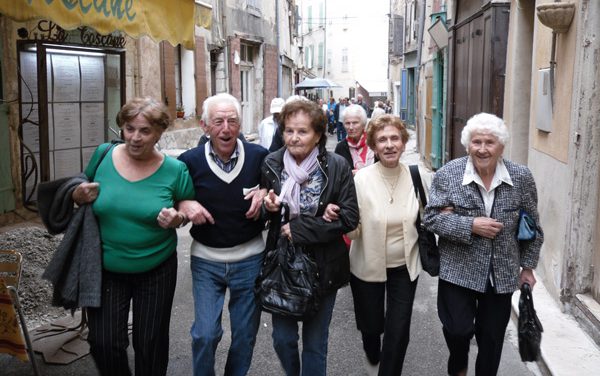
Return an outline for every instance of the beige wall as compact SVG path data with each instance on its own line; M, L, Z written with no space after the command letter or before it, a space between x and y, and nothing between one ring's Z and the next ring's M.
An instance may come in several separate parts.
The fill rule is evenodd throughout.
M548 290L559 300L565 287L567 251L569 247L569 229L572 224L569 214L572 210L572 173L573 167L569 162L569 148L571 144L573 99L575 76L577 22L575 18L568 33L557 36L553 124L551 133L541 131L536 128L536 97L538 81L538 68L549 68L552 43L552 31L540 23L536 15L535 6L549 1L526 2L514 0L511 3L511 18L509 28L509 39L506 76L504 116L511 133L511 138L505 154L507 158L528 165L534 175L538 192L540 219L544 231L545 239L538 267L536 271L543 279Z
M532 147L541 152L545 153L562 162L566 163L568 159L569 138L571 126L570 121L572 106L572 97L574 77L577 25L577 17L574 18L568 33L557 35L556 50L555 84L552 129L550 133L537 130L535 126L535 101L533 97L531 103L531 123ZM551 58L552 34L551 30L536 20L534 31L533 51L535 51L533 57L532 86L531 93L536 93L538 85L537 78L537 69L549 67ZM538 5L550 1L537 1Z
M523 164L527 163L529 146L531 83L532 72L533 30L535 18L535 6L533 2L517 5L517 1L513 0L511 6L511 14L509 26L508 43L506 65L506 75L503 117L511 136L509 142L506 146L504 156L513 161Z

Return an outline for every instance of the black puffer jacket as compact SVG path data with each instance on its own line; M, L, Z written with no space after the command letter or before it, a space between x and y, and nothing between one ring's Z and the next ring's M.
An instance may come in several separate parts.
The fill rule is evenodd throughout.
M333 292L349 282L350 275L348 250L343 240L342 235L356 228L359 221L358 205L354 183L351 171L346 161L338 155L323 150L318 156L319 164L325 176L325 182L320 195L319 204L316 216L301 215L290 221L290 227L294 243L306 246L316 261L319 268L319 276L322 295ZM263 184L268 190L273 189L277 195L281 190L281 173L283 169L283 158L285 147L268 155L263 162L262 171ZM327 222L321 217L330 202L340 207L339 220ZM271 232L279 230L272 227L269 234L269 238L278 235Z

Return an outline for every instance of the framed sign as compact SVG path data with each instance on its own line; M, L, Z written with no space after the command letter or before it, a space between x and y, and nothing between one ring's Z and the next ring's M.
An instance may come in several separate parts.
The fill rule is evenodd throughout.
M428 30L428 32L439 49L445 48L448 44L449 35L444 22L443 22L442 18L438 18L431 26Z

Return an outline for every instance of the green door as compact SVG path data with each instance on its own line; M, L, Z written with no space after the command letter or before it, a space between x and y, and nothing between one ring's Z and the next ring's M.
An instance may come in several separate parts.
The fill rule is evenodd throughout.
M432 167L436 169L442 166L442 156L443 112L443 95L444 91L443 84L444 60L443 53L438 52L435 59L433 61L433 81L432 104L432 118L431 159Z

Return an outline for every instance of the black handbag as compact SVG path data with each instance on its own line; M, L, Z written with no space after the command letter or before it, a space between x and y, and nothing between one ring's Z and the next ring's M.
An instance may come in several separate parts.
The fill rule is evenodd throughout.
M418 244L420 257L423 269L429 274L434 277L439 275L440 261L440 255L435 234L425 229L421 222L420 212L416 221L416 226L418 233ZM420 201L423 208L427 205L427 201L419 171L417 165L411 165L409 168L415 192L415 194Z
M521 287L521 293L519 301L518 336L519 352L523 362L530 361L538 361L540 354L540 346L543 329L542 325L537 316L533 302L531 289L528 283L524 283Z
M289 211L285 205L283 222L280 214L275 216L270 225L275 227L277 231L272 228L269 232L270 236L267 240L267 251L255 288L262 310L268 312L302 320L310 318L319 310L319 277L317 264L305 251L304 247L293 244L287 237L280 235L281 226L289 221Z

